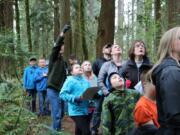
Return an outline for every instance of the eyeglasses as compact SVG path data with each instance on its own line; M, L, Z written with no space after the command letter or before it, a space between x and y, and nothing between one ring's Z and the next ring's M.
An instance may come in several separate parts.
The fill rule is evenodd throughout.
M144 44L142 43L137 43L136 45L135 43L135 48L143 47L144 49Z

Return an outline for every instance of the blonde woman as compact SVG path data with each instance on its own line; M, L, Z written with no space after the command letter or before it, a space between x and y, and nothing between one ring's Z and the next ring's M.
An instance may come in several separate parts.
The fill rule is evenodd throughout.
M160 124L160 128L158 131L157 135L180 135L180 62L179 64L180 58L180 27L176 27L167 31L161 38L158 53L158 60L157 62L149 73L150 77L151 76L156 87L156 91L158 115L158 120Z

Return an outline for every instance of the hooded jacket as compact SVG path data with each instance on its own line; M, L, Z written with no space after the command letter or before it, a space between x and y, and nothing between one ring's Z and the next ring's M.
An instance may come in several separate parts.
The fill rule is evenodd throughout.
M88 115L88 106L89 104L88 100L83 100L82 102L78 103L75 102L75 98L80 97L86 90L86 89L90 87L90 84L81 76L69 76L66 80L63 86L59 95L60 98L68 102L68 112L69 116L75 116Z
M23 76L23 84L25 89L28 90L35 89L35 74L37 67L38 66L29 66L25 68Z
M131 59L127 61L128 62L124 64L122 68L122 73L119 74L122 74L123 77L131 81L131 84L129 88L132 89L134 89L134 87L140 80L140 76L143 71L147 69L149 69L153 66L152 65L149 60L148 58L145 58L143 61L142 65L138 68L136 65L135 61L131 60Z
M152 75L153 81L156 86L157 105L158 113L158 119L161 126L164 125L168 125L175 126L180 125L180 67L175 60L170 57L166 58L165 58L159 66L154 70Z

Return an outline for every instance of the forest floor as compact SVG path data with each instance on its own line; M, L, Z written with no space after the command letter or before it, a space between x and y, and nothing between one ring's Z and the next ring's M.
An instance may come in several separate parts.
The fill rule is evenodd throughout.
M75 127L75 123L74 122L69 116L65 115L63 118L62 123L62 130L63 128L62 133L63 133L70 135L74 135L75 131L74 133ZM50 127L52 120L51 122L51 117L49 116L40 116L42 117L38 117L39 124L40 123L44 124ZM100 127L99 134L100 135L102 135L102 131Z
M74 133L75 125L72 119L66 115L63 117L62 124L62 132L65 132L67 135L67 133L71 135L75 134ZM38 119L39 123L44 124L50 127L51 125L51 121L52 123L51 118L50 116L42 116L38 117Z

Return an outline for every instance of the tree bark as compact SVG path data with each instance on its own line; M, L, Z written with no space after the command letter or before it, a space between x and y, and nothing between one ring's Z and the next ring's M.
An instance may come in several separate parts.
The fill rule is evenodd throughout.
M6 1L1 1L0 4L0 12L1 10L0 15L0 31L4 33L5 33L5 31L13 32L13 0L10 0Z
M88 58L88 50L86 42L86 38L85 25L85 12L84 8L85 4L84 6L84 2L85 1L79 0L78 4L80 5L78 6L79 8L80 13L79 14L80 30L80 34L81 32L80 37L82 42L82 46L84 58L82 59L87 60Z
M118 0L118 30L117 30L118 44L120 44L123 48L123 33L124 35L123 30L124 14L124 0Z
M60 9L59 0L54 0L54 40L55 42L59 34L60 30Z
M27 34L28 42L28 46L29 52L32 52L32 46L31 33L30 19L29 14L29 0L25 0L25 7L26 21L26 26Z
M176 26L179 25L180 21L180 1L178 0L169 0L167 1L168 9L168 27L171 28Z
M0 37L2 41L4 44L3 46L0 46L0 71L1 77L9 77L13 76L15 69L15 60L14 55L13 55L15 51L13 39L14 35L13 34L13 15L14 17L13 10L13 0L6 0L8 1L2 0L4 1L0 1L0 35L1 35ZM12 66L9 66L10 65Z
M93 8L94 6L94 1L92 0L88 0L89 5L88 10L89 10L89 14L92 16L94 16Z
M101 7L100 14L98 22L98 29L96 43L96 57L97 57L101 56L102 48L105 44L109 43L113 43L114 37L114 26L115 10L115 0L101 0Z
M155 42L154 53L156 53L158 48L161 35L161 12L160 14L161 10L161 0L155 0L155 19L156 25L155 38Z
M61 4L61 11L62 15L61 16L61 20L60 25L61 23L61 29L63 28L65 24L71 24L70 17L70 0L62 0L60 4ZM66 59L69 57L72 52L72 38L71 40L72 35L71 31L68 31L65 36L65 44L64 42L65 46L65 50L64 55Z
M16 28L17 43L16 49L17 55L18 56L19 70L22 71L24 66L24 62L23 61L24 57L22 57L23 53L22 54L21 41L21 37L20 33L21 35L20 30L20 20L19 5L19 0L15 0L15 14Z
M14 37L13 32L13 15L14 17L13 10L13 0L7 0L9 1L4 1L0 2L0 12L1 10L0 15L0 32L4 37L5 40L7 40L6 46L8 42L9 47L7 48L6 49L6 50L10 50L12 54L13 53L15 52L15 48L13 38Z
M15 0L15 15L16 25L17 39L17 44L20 48L21 37L20 36L20 17L19 10L18 1L20 0Z
M132 31L131 29L132 33L132 39L130 40L134 40L135 33L134 30L134 13L135 15L134 10L135 0L132 0L132 25L131 23L132 27Z

